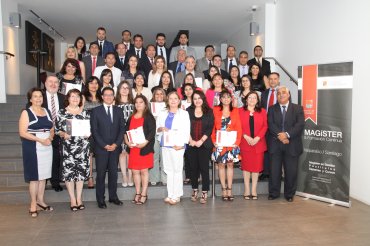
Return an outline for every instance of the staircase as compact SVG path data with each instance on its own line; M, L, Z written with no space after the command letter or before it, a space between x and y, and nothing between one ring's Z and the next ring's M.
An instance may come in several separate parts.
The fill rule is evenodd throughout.
M23 173L23 167L21 143L18 131L18 122L20 114L26 103L26 96L20 96L8 95L7 98L8 103L4 104L0 104L0 201L3 203L13 204L18 203L29 203L28 183L25 183ZM47 202L69 202L67 191L65 189L61 192L55 192L48 183L45 194ZM242 195L244 191L242 173L237 166L234 170L234 178L233 193L236 195ZM131 200L135 193L134 187L127 187L125 188L121 186L121 171L118 174L118 196L123 200ZM166 197L166 187L161 185L150 186L149 191L150 199L161 199ZM86 185L83 194L85 201L95 201L95 189L87 189ZM267 194L268 186L268 182L259 182L258 189L258 194ZM191 185L184 185L184 197L191 197ZM216 194L220 197L220 185L216 176ZM212 173L212 169L210 169L210 174Z

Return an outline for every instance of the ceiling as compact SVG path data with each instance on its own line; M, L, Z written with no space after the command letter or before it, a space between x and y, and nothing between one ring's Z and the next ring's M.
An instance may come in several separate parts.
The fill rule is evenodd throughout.
M100 1L94 0L84 1L68 0L58 1L52 0L48 1L40 0L14 0L19 3L19 9L23 10L21 15L26 15L27 19L31 18L38 21L28 10L32 10L64 36L68 43L73 43L77 36L83 36L87 42L94 40L97 27L104 26L107 30L107 39L115 43L121 41L121 32L126 29L130 29L133 35L140 32L144 37L144 44L154 43L156 33L161 32L165 33L167 37L167 44L170 45L177 34L178 30L190 30L190 45L197 46L203 46L210 43L215 45L224 42L228 36L240 30L241 26L250 20L252 13L251 9L254 4L260 8L267 2L273 2L273 0L229 0L225 1L205 0L188 0L184 1L170 0L147 1L143 0L128 1L116 0L104 0Z

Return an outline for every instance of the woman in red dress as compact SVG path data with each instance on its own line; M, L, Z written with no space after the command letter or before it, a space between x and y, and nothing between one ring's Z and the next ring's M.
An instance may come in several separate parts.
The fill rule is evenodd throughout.
M128 168L132 170L136 190L136 194L132 202L138 205L142 205L146 202L148 197L147 193L149 178L149 174L148 169L153 167L153 160L156 123L154 118L150 111L148 102L145 96L139 94L134 100L134 109L133 113L128 120L126 124L126 129L125 142L129 148L128 149L129 157ZM144 143L136 144L128 140L127 131L139 128L142 127L145 138Z
M245 200L258 200L257 191L258 174L263 170L263 161L264 153L267 149L265 135L268 128L267 119L267 115L265 109L261 108L258 94L254 91L250 91L243 100L244 106L239 109L239 113L242 127L242 139L240 145L240 153L242 157L241 166L243 173L245 189L244 196ZM251 196L250 193L250 178L252 175L252 183Z

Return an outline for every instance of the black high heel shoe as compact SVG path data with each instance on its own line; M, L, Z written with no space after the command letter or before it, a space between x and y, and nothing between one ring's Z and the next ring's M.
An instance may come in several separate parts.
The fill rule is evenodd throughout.
M38 217L38 211L37 210L35 211L29 211L29 215L30 214L32 218L34 218Z
M44 211L53 211L54 210L53 207L49 206L50 205L44 206L40 205L42 204L37 203L38 208L39 207Z
M74 212L78 211L78 206L71 206L70 208L72 212Z
M142 194L135 194L134 198L131 202L135 204L137 204L139 202L141 195Z
M138 205L142 205L146 203L148 199L148 195L144 196L145 195L140 195L140 199L134 204ZM144 198L144 201L142 201L142 198Z

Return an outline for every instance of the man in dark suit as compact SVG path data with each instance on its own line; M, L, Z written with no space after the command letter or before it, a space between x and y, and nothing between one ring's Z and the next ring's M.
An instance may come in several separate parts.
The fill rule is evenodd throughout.
M266 90L261 93L261 105L266 111L268 113L269 108L277 103L277 89L280 83L279 80L280 76L278 72L274 72L269 75L269 84L270 88ZM266 151L264 157L264 168L262 173L259 178L259 180L263 180L269 178L270 164L270 160L268 151ZM268 142L268 131L266 134L266 139Z
M125 30L123 31L122 32L122 43L126 45L126 50L129 51L134 49L134 47L131 42L131 32L129 30Z
M133 43L134 48L129 50L128 49L127 56L129 57L133 55L135 55L139 60L145 58L146 54L145 53L145 49L143 46L143 36L139 34L135 34L133 38L134 44Z
M170 49L169 49L165 47L166 41L166 37L164 33L158 33L156 36L156 43L155 52L156 50L155 56L156 56L160 55L164 57L166 62L167 66L168 67L170 59Z
M302 134L305 123L304 120L304 115L302 106L290 102L290 93L288 87L282 86L278 88L277 97L278 103L270 107L268 113L268 124L269 130L268 145L268 149L270 156L271 163L270 167L269 188L269 194L268 199L273 200L279 197L280 193L282 165L284 169L284 197L288 202L292 202L296 191L297 183L297 176L298 160L303 151L302 138Z
M113 105L114 97L114 92L112 88L107 87L102 90L103 105L97 107L92 110L91 121L91 131L95 142L96 166L97 175L96 180L96 197L99 208L106 208L105 197L105 179L107 169L108 171L108 180L109 202L118 205L124 204L119 199L117 195L117 182L118 160L122 149L121 146L123 140L125 120L122 110Z
M51 113L53 122L55 123L57 113L60 109L64 108L64 94L58 93L59 85L59 81L57 77L53 75L48 76L45 82L45 90L43 94L43 107L48 109ZM50 180L53 189L57 192L64 190L60 185L61 177L61 170L60 143L60 137L57 135L55 135L52 144L53 149L52 172L52 176Z
M145 81L144 86L146 87L149 85L147 84L149 73L153 68L155 53L155 47L153 44L149 44L146 48L146 56L139 60L139 65L140 69L144 72L145 76Z
M107 40L106 39L106 31L104 27L99 27L97 30L97 41L100 49L99 53L99 57L100 55L103 59L105 57L106 53L115 51L113 43Z
M257 64L262 68L261 72L263 76L269 76L270 72L271 74L270 62L262 58L263 50L261 46L260 45L256 45L254 49L254 55L255 57L249 60L247 64L250 67L255 64Z
M122 43L118 43L117 45L116 43L116 52L117 54L116 61L114 65L114 67L116 67L120 69L122 71L127 67L128 57L126 56L127 48L126 50L126 45Z
M185 50L179 49L177 55L177 61L171 62L168 67L168 70L172 70L174 77L175 80L177 75L177 74L184 71L185 70L185 66L186 52Z
M82 59L83 62L85 66L85 73L86 79L90 78L94 73L95 68L99 66L103 66L105 64L104 60L101 56L97 55L99 54L99 44L96 42L92 42L89 47L90 55L87 56Z
M218 68L219 72L224 80L229 78L229 75L225 70L221 69L223 63L222 62L222 57L219 55L217 54L213 56L212 60L212 64L216 66ZM204 71L203 70L204 77L207 78L208 78L208 69Z
M236 50L235 46L232 45L228 45L227 50L227 56L223 61L225 70L229 73L230 73L230 70L231 66L238 66L238 60L235 56L236 54Z

